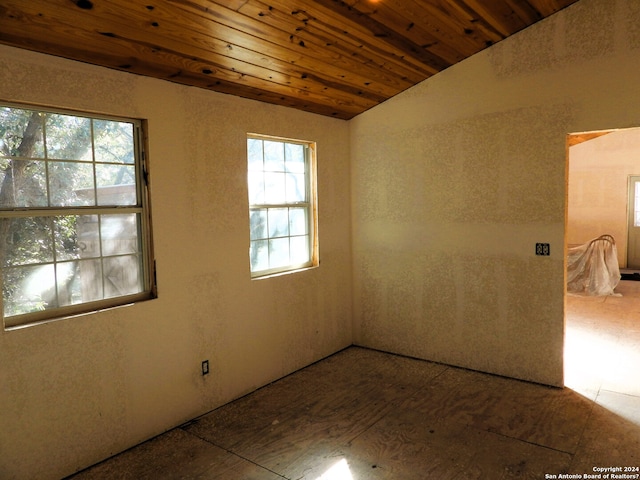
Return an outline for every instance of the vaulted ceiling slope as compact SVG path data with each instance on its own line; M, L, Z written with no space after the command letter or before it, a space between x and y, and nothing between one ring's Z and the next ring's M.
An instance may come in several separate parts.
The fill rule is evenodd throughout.
M431 76L573 3L578 0L193 0L0 0L0 43L121 70L344 119L349 119Z

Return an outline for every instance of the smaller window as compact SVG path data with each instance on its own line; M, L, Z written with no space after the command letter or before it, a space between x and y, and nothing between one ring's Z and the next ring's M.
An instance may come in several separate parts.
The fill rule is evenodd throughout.
M315 144L307 142L254 135L249 135L247 140L248 162L248 181L250 236L250 265L252 278L317 266L318 261L315 171Z

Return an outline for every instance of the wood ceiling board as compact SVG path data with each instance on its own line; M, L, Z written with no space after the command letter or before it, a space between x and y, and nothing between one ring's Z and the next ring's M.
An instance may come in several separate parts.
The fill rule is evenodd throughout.
M332 9L339 15L354 23L360 24L369 30L374 37L382 38L387 44L392 45L403 51L408 55L419 60L427 66L431 67L437 71L441 71L451 65L443 59L427 51L407 37L399 35L394 31L392 26L383 24L373 17L348 6L342 2L337 2L333 0L315 0L316 3L328 9Z
M349 119L517 31L571 4L577 0L379 0L212 0L0 0L0 43L139 74L344 119Z
M374 81L388 85L394 85L392 96L400 89L407 88L415 83L416 79L404 79L409 75L417 76L407 71L402 71L403 77L393 76L373 65L366 65L358 61L350 54L344 54L327 49L324 44L303 41L294 34L273 26L269 22L273 15L266 15L258 21L243 14L243 18L240 22L240 17L235 18L236 24L253 25L252 29L260 28L260 34L269 39L266 41L259 36L234 33L237 37L233 45L239 45L254 51L258 55L267 55L273 58L279 58L291 68L302 68L318 72L317 77L325 76L338 79L342 82L349 82L349 72L358 72L361 81L352 85L363 86L365 81ZM205 1L198 1L197 7L205 16L213 9L218 10L223 7L204 7ZM188 8L193 8L196 2L189 2ZM233 36L234 32L229 31L225 36ZM183 2L182 7L187 8L187 4Z
M310 41L317 37L314 43L331 51L337 49L338 55L356 58L363 64L367 65L382 66L399 77L419 78L436 73L431 69L426 69L423 64L410 58L403 58L404 53L400 50L392 51L384 41L370 35L369 31L354 23L346 24L344 19L340 19L332 12L316 6L312 16L305 8L296 9L287 14L286 4L291 0L270 0L268 4L277 6L263 17L263 21L270 21L272 16L279 15L280 24L286 25L286 20L296 22L292 36L302 38L303 32L311 35ZM241 11L246 12L253 8L255 14L256 7L265 7L264 3L254 0L246 4Z
M189 83L178 78L190 73L191 77L203 74L197 86L210 85L215 79L242 84L252 83L254 87L284 95L305 95L309 101L331 104L346 105L353 104L366 109L384 100L386 95L368 93L360 86L344 86L339 90L327 92L327 83L321 83L318 78L306 80L302 72L293 77L288 73L283 73L273 69L269 69L217 53L215 48L205 49L199 45L207 46L216 40L210 37L194 40L194 34L186 41L177 40L171 36L168 21L164 21L156 27L141 21L133 24L124 24L119 22L120 16L109 10L101 13L101 18L109 20L100 25L103 37L107 37L114 44L113 53L126 50L128 44L136 61L126 61L127 65L134 65L126 70L147 75L151 71L159 72L164 69L146 68L144 72L136 70L135 65L155 65L162 62L172 67L164 78L183 83ZM64 25L69 17L65 9L54 6L46 6L38 9L42 17L27 11L22 17L44 22L54 19L57 25ZM55 41L71 47L77 42L77 37L83 37L83 42L90 44L97 27L89 22L82 26L93 30L88 31L77 29L72 25L66 25L64 32L73 31L75 39L69 44L63 37ZM95 63L92 56L99 52L88 55L74 55L75 59ZM218 47L224 52L228 51L228 46L218 43ZM251 52L251 61L261 57ZM305 93L296 92L291 89L304 89ZM50 30L50 39L58 38ZM120 68L122 62L110 66ZM162 35L156 34L152 29L161 31ZM101 48L106 48L103 41ZM29 33L26 27L23 32Z
M316 28L317 22L295 20L300 22L294 33L289 36L295 42L303 42L304 46L309 48L312 55L308 58L303 72L319 72L313 74L321 76L322 70L326 71L325 76L343 82L350 82L354 86L368 90L377 89L382 95L392 95L413 85L416 80L425 78L425 74L420 74L403 67L392 65L384 65L384 58L375 54L368 54L360 51L356 54L351 53L326 31ZM269 13L263 15L263 21L271 25L275 28L281 28L291 23L290 14L286 14L276 9L272 9ZM334 63L325 65L323 69L319 68L316 53L319 49L324 52L334 52ZM248 2L241 11L249 15L257 16L264 10L259 2ZM344 59L349 59L348 63L336 69L336 63L340 63ZM413 81L409 80L408 76L412 77ZM367 75L363 76L364 71Z
M207 20L202 19L203 25L191 18L189 24L191 31L191 37L182 42L185 46L193 42L202 44L204 48L208 48L229 59L229 63L216 60L217 65L223 65L234 71L248 74L236 60L242 60L245 69L253 65L272 70L286 79L284 83L289 84L291 78L301 78L304 71L292 70L292 65L299 65L303 56L295 46L290 47L290 42L283 42L289 51L284 54L281 47L271 42L267 42L257 37L235 31L230 27L220 24L216 24L216 30L220 30L209 36L205 33ZM171 19L175 17L175 12L167 11L164 20L159 25L163 37L169 35L175 40L179 40L177 33L184 30L185 26L173 23ZM305 51L305 55L310 57L308 63L318 66L317 58L320 51L311 51L311 55ZM270 72L264 72L262 78L268 78L272 81L279 83L276 78L270 78ZM234 42L219 40L218 36L225 38L234 37ZM274 32L270 32L269 39L275 39ZM172 25L172 31L167 30L166 25ZM183 16L190 12L182 11ZM316 77L320 78L323 74L319 73ZM312 57L315 61L311 62Z
M347 22L334 12L316 6L312 16L303 9L292 10L292 14L305 25L303 31L314 34L323 39L325 48L331 51L336 51L340 55L350 56L358 60L361 64L371 66L380 71L384 71L386 76L406 82L411 86L438 72L426 66L414 58L406 56L404 52L389 45L382 39L372 36L368 30L359 25L352 22ZM277 4L284 8L289 0L271 0L269 4Z
M574 1L570 0L527 0L544 18L574 3Z
M360 2L353 7L362 15L368 16L371 20L370 24L374 34L381 31L383 37L388 34L408 39L421 50L428 52L445 65L450 65L459 61L467 56L451 45L451 36L449 42L441 36L434 35L434 29L430 30L428 22L417 22L417 17L420 13L417 5L409 1L400 2L391 0L387 0L383 2L362 4L365 8L360 8ZM385 25L388 29L382 30L378 25Z
M173 82L205 88L253 99L295 107L297 99L302 101L304 109L318 113L346 119L361 111L366 100L359 96L353 95L349 97L339 95L335 91L331 97L326 92L321 94L310 91L300 92L299 88L283 85L278 88L268 85L269 89L265 89L265 81L260 79L249 79L247 75L224 69L218 69L210 62L204 62L200 59L176 54L167 49L141 43L133 43L115 36L103 36L94 40L95 32L89 32L57 22L56 29L48 31L53 43L44 43L40 41L35 46L24 42L23 34L30 32L28 26L24 24L0 30L0 41L10 44L16 44L32 50L68 57L89 63L106 65L124 71L168 80ZM97 49L94 51L78 46L87 44ZM56 36L60 32L73 32L73 37L68 35ZM368 100L369 107L377 103L374 101ZM212 68L212 74L201 73Z
M464 2L471 10L477 14L477 18L487 23L505 38L511 34L516 32L528 26L522 19L517 16L515 11L509 6L508 2L496 2L492 0L465 0Z
M540 12L533 7L528 1L514 0L506 0L507 4L513 11L516 16L522 20L525 26L528 26L535 23L543 18Z
M469 19L465 20L453 14L451 5L447 2L442 0L431 0L427 1L413 0L391 0L387 2L389 7L401 13L405 18L409 18L414 23L430 33L439 43L443 43L453 50L463 59L479 51L488 45L499 41L502 37L494 32L488 32L478 29L476 24Z
M245 45L249 45L252 49L237 44L226 44L225 48L233 51L228 53L249 62L253 61L263 62L279 66L273 67L281 71L296 69L299 76L308 71L314 71L316 77L339 80L344 83L350 83L352 87L362 87L367 82L375 82L376 86L371 88L372 92L385 96L392 95L400 89L408 88L412 83L403 78L388 75L383 71L377 70L372 66L366 70L349 61L339 72L346 72L346 68L350 67L357 73L337 75L335 63L340 63L342 59L337 55L329 58L323 62L318 61L317 57L300 48L288 53L286 57L282 55L280 47L270 42L263 42L256 38L243 42Z
M593 139L606 135L613 131L598 131L596 132L588 132L576 134L572 134L568 135L567 143L569 147L571 147Z

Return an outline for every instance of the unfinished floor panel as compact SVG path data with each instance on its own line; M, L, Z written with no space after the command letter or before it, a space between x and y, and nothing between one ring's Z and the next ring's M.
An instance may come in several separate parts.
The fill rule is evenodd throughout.
M638 464L640 447L640 396L606 390L590 380L570 388L558 389L356 347L351 347L180 427L74 476L74 480L123 478L146 478L296 480L448 479L545 478L545 474L589 473L594 465ZM609 332L616 332L615 324L608 326Z

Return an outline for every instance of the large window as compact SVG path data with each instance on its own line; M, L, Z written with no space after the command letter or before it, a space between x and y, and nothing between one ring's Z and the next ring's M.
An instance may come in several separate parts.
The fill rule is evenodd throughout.
M143 163L141 122L136 120L89 116L75 112L56 111L11 105L0 105L0 261L4 325L10 327L116 306L151 297L153 288L149 217L145 167Z
M250 135L247 143L248 159L248 181L250 228L250 264L253 277L257 277L314 266L318 264L314 143Z

